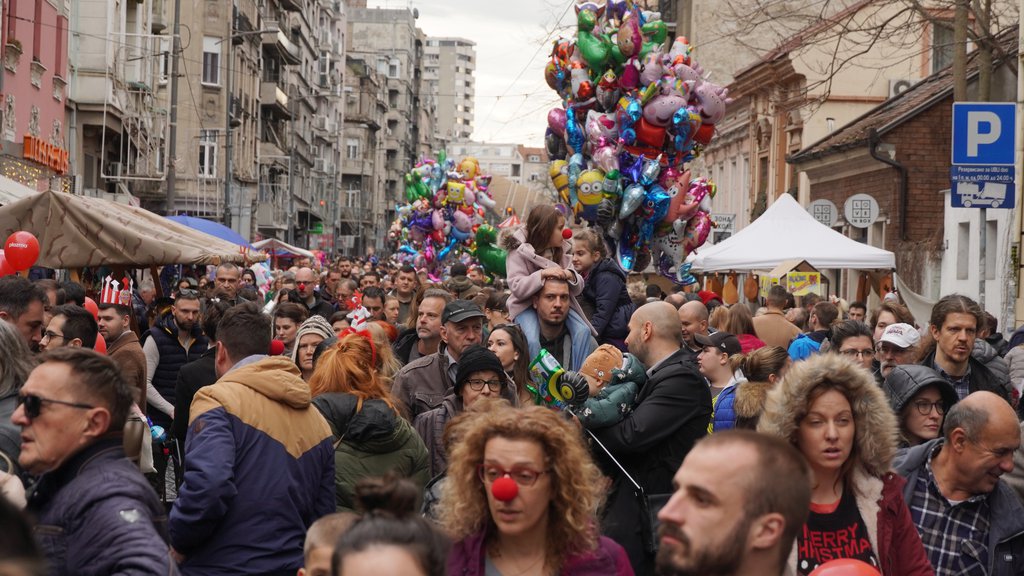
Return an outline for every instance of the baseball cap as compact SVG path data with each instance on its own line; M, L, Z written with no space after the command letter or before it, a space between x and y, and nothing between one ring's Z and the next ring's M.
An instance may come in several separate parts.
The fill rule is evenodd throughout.
M720 331L708 336L697 334L694 337L696 342L705 347L712 347L730 355L738 354L742 352L741 344L736 336L727 332Z
M907 348L915 346L920 342L920 333L912 325L905 323L896 323L887 326L884 331L879 342L888 342L902 348Z
M479 317L481 318L485 317L484 313L477 305L470 301L466 300L454 300L445 306L442 317L442 323L446 323L451 322L458 323L468 319Z
M617 348L609 344L605 344L600 346L592 353L587 357L579 371L582 374L593 377L604 382L609 382L612 378L614 369L621 368L623 364L623 353Z

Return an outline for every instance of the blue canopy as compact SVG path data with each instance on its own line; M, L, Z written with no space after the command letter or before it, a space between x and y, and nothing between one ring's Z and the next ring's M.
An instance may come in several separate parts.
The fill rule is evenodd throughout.
M247 248L252 249L251 244L234 230L223 225L217 222L189 216L176 215L165 217L171 220L193 229L203 232L229 242L240 245Z

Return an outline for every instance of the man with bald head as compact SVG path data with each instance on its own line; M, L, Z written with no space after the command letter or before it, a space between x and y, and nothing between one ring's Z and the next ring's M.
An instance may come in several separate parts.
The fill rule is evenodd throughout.
M629 351L647 367L647 382L640 388L634 410L617 424L595 431L596 436L622 465L633 479L643 487L648 496L672 494L672 477L696 441L706 435L712 412L711 394L705 381L680 345L681 324L672 304L659 301L646 304L635 311L630 320L626 342ZM654 574L654 557L643 544L650 535L650 523L639 507L632 484L620 473L614 480L603 533L626 547L636 574Z
M296 291L298 292L300 299L300 303L306 306L309 311L309 316L318 315L324 318L324 320L329 320L335 309L331 303L320 298L316 291L319 278L317 274L309 267L302 267L297 270L295 274Z
M680 321L683 350L691 361L695 362L703 347L695 341L695 335L709 336L709 313L707 308L699 299L684 303L678 310L678 317Z
M1003 398L991 392L973 392L947 410L942 437L910 449L894 469L907 479L904 496L936 574L985 574L990 576L1017 575L1024 564L1024 507L1013 491L1001 476L1013 470L1013 457L1021 442L1020 430L1015 412Z

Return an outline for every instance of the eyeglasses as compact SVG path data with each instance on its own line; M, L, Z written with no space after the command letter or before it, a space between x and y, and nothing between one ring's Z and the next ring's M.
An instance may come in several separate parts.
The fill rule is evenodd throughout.
M24 411L27 418L34 419L40 415L42 405L46 403L58 404L81 409L94 409L92 405L45 398L35 395L27 394L17 396L17 406L24 406Z
M56 338L64 339L64 335L48 330L43 333L43 339L52 340Z
M934 408L940 416L945 414L945 410L944 403L940 401L932 403L925 400L917 400L913 404L921 416L928 416Z
M872 349L856 350L858 349L848 349L846 350L841 350L840 353L846 356L851 358L856 357L873 358L876 352Z
M480 464L477 469L479 478L486 484L491 484L499 478L508 476L520 486L528 487L532 486L536 483L540 476L550 471L548 470L537 471L526 467L513 467L510 469L505 469L496 465Z
M471 390L479 392L483 390L484 386L486 386L493 392L500 392L502 387L503 383L500 379L487 380L479 379L471 379L466 381Z

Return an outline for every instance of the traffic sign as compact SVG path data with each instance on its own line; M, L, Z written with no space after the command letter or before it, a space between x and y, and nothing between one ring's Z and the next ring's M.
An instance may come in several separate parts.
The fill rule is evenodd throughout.
M994 166L1013 166L1015 153L1014 142L1016 104L1012 103L1003 103L981 102L975 103L959 102L953 104L952 153L952 165Z
M1013 166L986 166L982 167L964 166L952 166L951 171L951 207L980 208L1004 208L1009 209L1014 207L1014 178L1015 170Z

